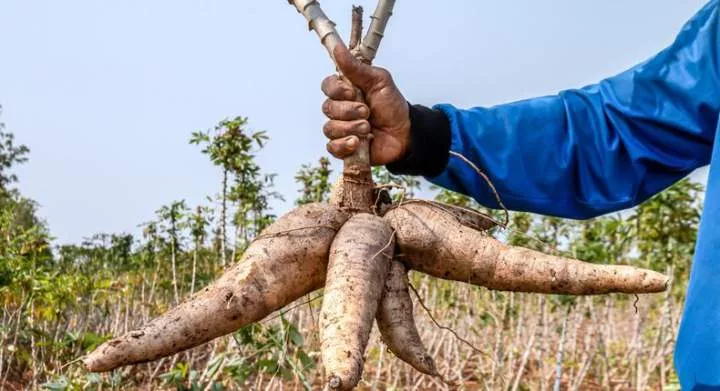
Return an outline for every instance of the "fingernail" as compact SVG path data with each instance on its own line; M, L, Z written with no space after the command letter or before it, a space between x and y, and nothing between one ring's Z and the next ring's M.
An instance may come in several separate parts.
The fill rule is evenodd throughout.
M369 114L368 112L368 108L365 106L359 106L358 111L358 115L363 118L367 118Z
M346 142L346 146L350 148L356 147L357 141L354 137Z

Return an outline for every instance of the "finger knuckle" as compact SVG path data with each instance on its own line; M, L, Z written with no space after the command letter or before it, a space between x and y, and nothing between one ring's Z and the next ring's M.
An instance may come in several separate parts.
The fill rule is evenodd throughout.
M377 68L376 69L377 78L387 80L392 79L391 73L386 69L384 68L379 67Z
M343 119L353 119L355 112L354 105L352 104L344 104L340 110L342 114Z
M356 94L357 94L354 88L350 87L345 87L344 90L343 97L347 100L353 100L356 98Z

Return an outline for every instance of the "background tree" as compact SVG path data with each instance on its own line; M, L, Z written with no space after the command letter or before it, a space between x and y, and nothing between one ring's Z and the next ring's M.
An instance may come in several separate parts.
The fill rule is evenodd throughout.
M193 241L193 251L192 272L190 288L190 294L194 293L196 281L198 258L202 252L202 248L205 243L207 234L207 229L210 224L211 209L207 207L197 206L194 213L187 215L187 225L190 230L190 234Z
M703 186L686 179L677 183L638 207L628 219L632 229L624 232L626 238L634 238L640 259L647 265L656 269L666 270L668 275L673 275L675 281L688 280L692 258L688 255L694 253L697 236L697 227L700 221Z
M401 199L405 199L414 198L416 191L421 190L421 184L418 178L412 176L396 175L392 174L384 166L376 166L372 168L373 181L378 185L385 186L392 186L385 189L395 202Z
M234 258L239 244L246 243L250 233L245 230L245 221L252 219L253 229L262 228L271 221L272 216L266 213L267 206L269 199L280 197L277 193L271 191L275 175L261 175L259 166L255 162L255 154L261 149L268 138L265 131L251 131L247 129L247 118L243 117L221 120L213 131L195 132L191 135L190 143L203 146L202 152L208 155L212 163L222 168L222 173L220 223L220 252L221 266L225 267L227 263L227 222L228 200L236 203L236 211L233 220L237 232L235 246L232 253ZM230 179L235 183L232 187L228 188Z
M303 164L295 177L295 181L301 185L300 196L296 201L296 205L302 205L315 202L327 202L330 194L332 184L330 181L330 176L333 172L330 168L330 159L323 157L319 159L317 167L309 164Z
M26 162L29 152L29 148L23 144L16 145L13 134L4 131L5 127L4 123L0 122L0 194L9 191L9 185L17 181L17 176L11 171L15 166ZM0 116L2 113L2 106L0 106Z
M167 237L169 245L171 264L173 290L175 303L179 303L179 293L177 271L177 253L181 251L182 235L182 231L185 227L186 223L184 220L188 210L184 200L172 202L170 205L161 207L156 213L162 225L161 226Z

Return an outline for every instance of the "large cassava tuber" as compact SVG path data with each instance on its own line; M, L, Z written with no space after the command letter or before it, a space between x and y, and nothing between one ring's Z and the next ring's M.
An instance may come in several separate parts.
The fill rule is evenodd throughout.
M380 299L383 292L383 283L388 271L394 248L393 231L386 221L379 217L369 214L362 213L354 216L340 229L332 244L322 307L320 313L320 333L322 357L326 370L330 387L334 389L351 389L356 386L360 378L364 361L364 354Z
M299 208L285 215L265 230L246 250L240 262L225 272L222 277L181 304L141 328L104 343L83 360L90 371L106 371L125 365L149 361L185 350L234 331L243 326L262 319L272 312L324 285L329 250L335 234L350 216L335 206L319 204L310 204Z
M361 377L365 351L373 320L377 320L383 339L396 355L423 373L439 377L432 358L426 353L414 323L406 267L440 278L465 282L498 290L581 295L617 292L630 293L650 293L665 290L667 279L662 274L626 266L596 265L503 244L482 232L496 225L492 219L467 209L431 202L410 200L397 205L376 206L369 162L368 139L361 141L357 154L346 159L341 184L335 191L332 205L314 204L295 209L264 230L247 249L239 263L226 271L219 279L181 304L136 330L104 343L83 359L89 371L107 371L121 366L154 360L180 352L234 331L243 326L260 320L306 294L325 286L320 322L322 357L328 373L328 386L333 389L350 389L357 385ZM316 0L289 0L303 15L331 55L336 46L345 44ZM380 0L368 33L352 50L362 61L372 63L395 2L391 0ZM353 26L355 41L362 31L360 9L356 7Z
M421 202L412 202L395 208L387 213L385 217L395 229L401 259L414 269L439 278L464 282L497 290L524 292L583 295L614 293L652 293L666 290L667 278L662 274L629 266L598 265L550 255L524 248L506 245L484 233L463 225L458 217L437 205Z

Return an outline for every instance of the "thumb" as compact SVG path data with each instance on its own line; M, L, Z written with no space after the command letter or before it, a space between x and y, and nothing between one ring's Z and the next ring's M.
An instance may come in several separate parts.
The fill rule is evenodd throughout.
M338 45L334 50L334 56L336 64L340 72L354 85L364 91L370 88L374 83L376 78L374 70L371 66L364 63L355 58L347 48L343 45Z

